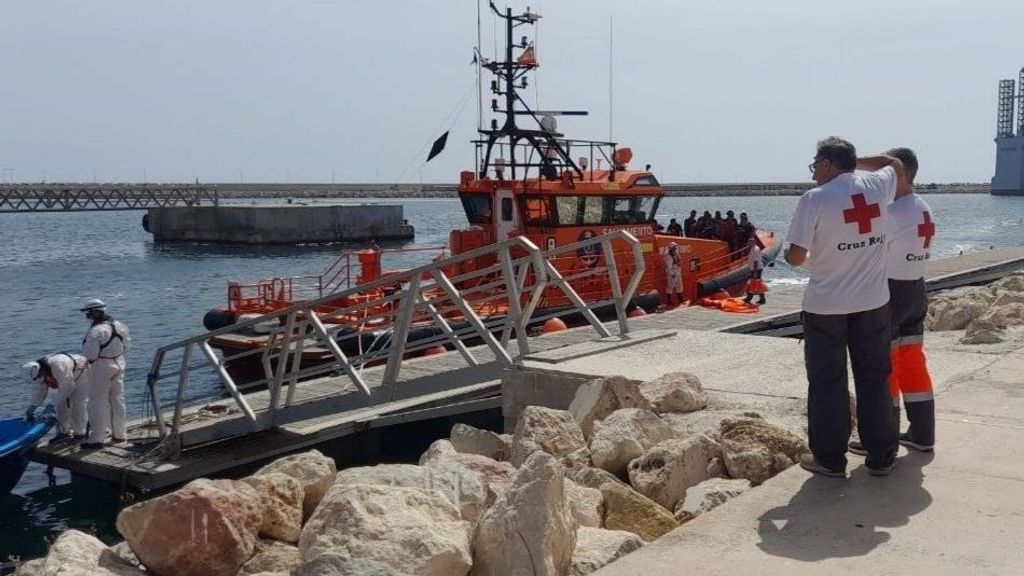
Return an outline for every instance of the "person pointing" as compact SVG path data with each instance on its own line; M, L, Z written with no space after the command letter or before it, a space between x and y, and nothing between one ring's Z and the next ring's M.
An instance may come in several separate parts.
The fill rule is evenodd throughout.
M100 299L91 299L80 310L85 314L90 327L83 341L83 355L90 364L87 390L90 431L87 441L80 445L84 448L95 448L105 445L107 432L111 432L114 443L126 441L126 433L124 389L125 355L130 347L130 337L128 329L123 323L114 319L108 314L106 304Z

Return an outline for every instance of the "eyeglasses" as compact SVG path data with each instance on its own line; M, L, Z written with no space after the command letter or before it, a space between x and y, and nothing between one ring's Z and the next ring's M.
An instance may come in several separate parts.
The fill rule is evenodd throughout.
M813 174L816 168L816 167L819 163L824 161L826 159L815 159L812 163L808 165L809 173Z

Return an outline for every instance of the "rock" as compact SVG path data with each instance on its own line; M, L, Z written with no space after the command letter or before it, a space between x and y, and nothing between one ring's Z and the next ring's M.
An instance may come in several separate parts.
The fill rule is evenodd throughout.
M513 466L520 467L534 451L540 450L557 457L564 456L586 446L582 431L573 416L567 411L527 405L522 412L516 425L512 445L511 462Z
M422 576L465 575L471 566L469 523L461 520L460 510L438 491L396 486L336 483L328 492L304 527L299 542L299 550L305 565L323 553L334 553L348 559L374 560L396 571L404 571Z
M240 569L237 576L245 576L276 572L288 574L298 569L301 564L301 560L298 548L292 545L271 540L265 540L253 556Z
M580 527L577 533L577 540L576 547L573 553L569 576L581 576L592 573L623 556L642 547L645 543L641 538L631 532L616 530L610 530L586 527Z
M419 466L408 464L384 464L375 466L347 468L339 472L334 483L353 485L358 484L407 487L428 491L433 490L439 491L453 504L459 508L463 520L474 521L490 502L488 488L484 479L477 473L457 467L446 468L442 467Z
M607 471L598 468L588 467L586 468L570 469L565 472L565 477L571 480L578 485L599 490L602 484L610 482L624 484L619 478Z
M627 466L630 461L641 456L649 448L660 442L675 437L672 429L654 413L648 410L632 408L626 408L614 412L604 419L595 424L590 444L591 455L594 465L621 477L625 475Z
M984 318L980 318L973 321L968 326L965 335L959 341L960 344L991 344L1003 342L1005 338L1003 330L992 322Z
M759 419L724 419L720 425L721 445L725 467L730 477L748 479L754 486L759 484L797 462L799 455L808 451L806 444L802 438Z
M474 553L472 575L553 576L565 574L569 569L575 544L576 524L566 497L562 468L554 457L539 450L532 453L517 472L511 486L481 517L476 528L473 547Z
M630 483L635 490L669 510L673 510L678 502L684 497L688 488L695 486L708 479L722 474L721 450L717 442L709 436L702 434L684 440L672 439L655 445L640 457L629 463L628 470Z
M298 541L302 525L304 496L305 492L301 483L296 479L283 473L274 472L243 478L241 482L248 484L258 491L260 499L263 504L263 519L259 532L260 536L284 542L294 543Z
M303 517L308 519L323 496L330 488L334 481L336 468L334 460L325 456L317 450L312 450L307 452L290 455L277 460L265 466L256 472L256 476L273 472L280 472L297 479L302 485L304 490L303 511Z
M296 572L295 576L412 576L405 572L400 572L396 569L384 563L363 558L348 558L342 555L328 552L320 555L305 564Z
M14 573L14 576L46 576L45 566L46 558L38 558L22 563Z
M927 328L934 331L953 330L963 329L973 320L983 315L989 306L989 299L980 293L972 293L956 299L937 299L934 303L930 303L926 323Z
M666 374L657 379L641 383L639 387L640 394L650 403L652 412L661 413L684 413L696 411L706 408L708 404L708 396L703 390L699 379L693 374L681 372L675 372Z
M1020 293L1024 292L1024 274L1012 274L999 279L993 282L989 285L989 289L997 292L1004 291Z
M578 526L597 528L602 526L604 511L603 497L599 489L591 488L579 485L568 479L564 479L565 493L573 516Z
M438 471L454 471L475 474L484 485L488 495L485 505L490 505L498 494L504 491L510 483L515 473L515 467L504 461L500 462L480 455L459 453L449 449L441 442L448 443L440 439L432 445L430 449L421 456L420 464Z
M177 576L234 576L242 565L253 555L264 515L258 490L240 481L198 479L172 493L135 504L121 511L115 522L118 530L147 569L157 574L173 574Z
M50 548L46 558L31 561L19 568L17 575L57 576L146 576L144 571L124 561L96 537L74 530L68 530L59 535Z
M440 439L433 442L421 456L418 463L423 466L427 461L438 458L443 455L454 455L458 453L449 439Z
M579 424L587 440L590 439L594 423L605 418L616 410L624 408L634 408L651 409L650 403L644 398L639 389L639 381L628 379L622 376L610 376L589 381L579 387L568 409Z
M459 453L475 454L483 456L499 461L507 461L510 455L511 441L511 435L501 435L491 431L479 429L465 424L458 423L453 426L450 435L450 440L453 447Z
M122 560L127 563L138 568L144 568L141 563L141 562L131 549L127 542L123 541L108 548Z
M675 518L681 523L687 522L751 488L750 480L743 479L732 479L712 478L692 487L688 488L684 499L679 501L675 508Z
M1015 302L999 306L994 306L988 309L979 319L984 321L999 328L1007 328L1013 326L1024 325L1024 303Z
M618 483L606 483L601 489L605 504L604 527L609 530L623 530L633 533L650 542L674 529L679 524L670 512L655 502L645 497L629 487Z
M592 467L592 455L588 447L584 446L561 457L559 460L565 471L588 468Z
M1024 292L1008 291L999 289L994 291L995 297L989 307L1000 307L1012 304L1019 304L1024 303Z

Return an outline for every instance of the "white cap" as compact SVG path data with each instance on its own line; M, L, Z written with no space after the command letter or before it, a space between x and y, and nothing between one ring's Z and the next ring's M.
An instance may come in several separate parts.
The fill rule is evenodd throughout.
M36 361L32 361L22 365L22 369L26 370L29 376L29 380L34 380L38 377L40 369L40 364Z
M106 304L102 300L98 299L90 299L79 311L86 312L95 310L106 311Z

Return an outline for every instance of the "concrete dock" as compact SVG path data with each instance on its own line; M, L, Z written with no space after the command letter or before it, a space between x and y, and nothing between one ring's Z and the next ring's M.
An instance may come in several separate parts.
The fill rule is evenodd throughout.
M200 242L246 244L285 244L341 242L375 240L405 240L414 238L414 228L405 221L402 206L394 204L345 204L306 206L286 204L266 205L202 206L151 208L146 215L144 225L157 242Z

